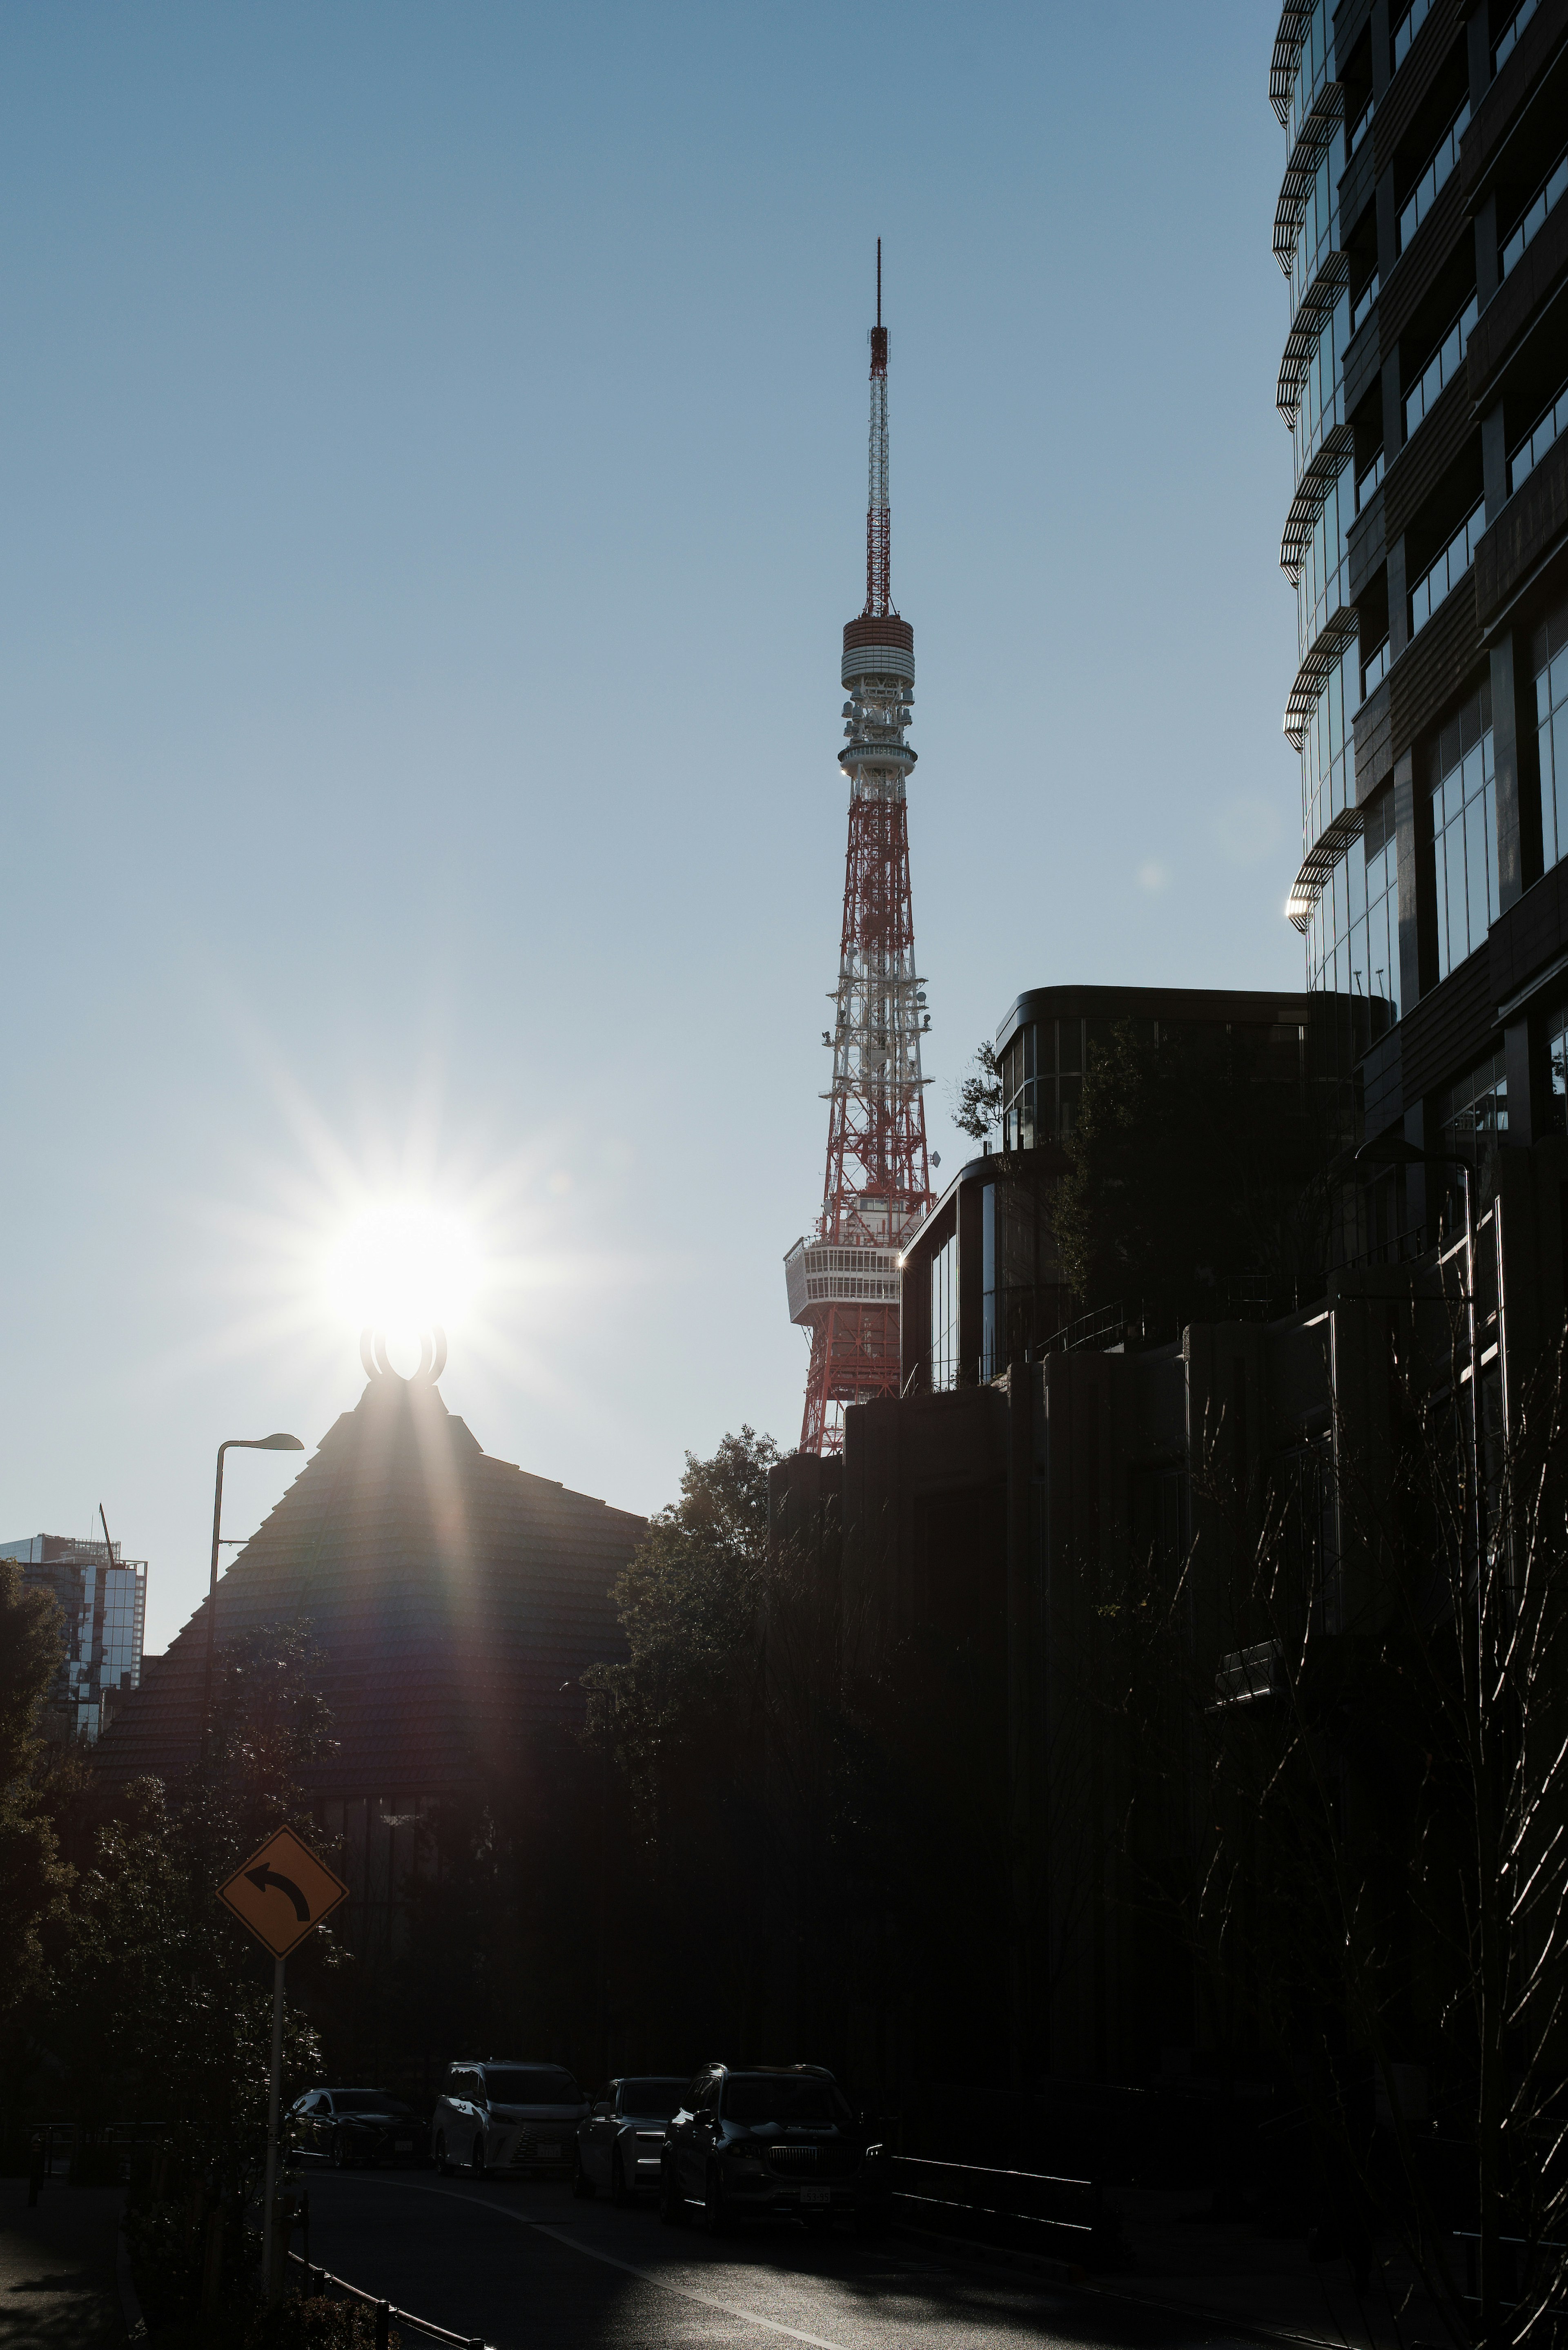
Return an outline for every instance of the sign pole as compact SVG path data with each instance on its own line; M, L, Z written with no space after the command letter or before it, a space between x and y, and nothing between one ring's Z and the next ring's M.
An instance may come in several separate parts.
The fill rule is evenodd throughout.
M266 2303L271 2304L278 2298L278 2285L275 2270L275 2243L278 2127L283 2039L285 1961L281 1956L275 1960L274 2004L264 2203L264 2286Z

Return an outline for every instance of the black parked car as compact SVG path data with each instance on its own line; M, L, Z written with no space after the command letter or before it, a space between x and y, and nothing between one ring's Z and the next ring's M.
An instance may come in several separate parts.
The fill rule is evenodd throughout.
M660 2178L660 2214L666 2224L680 2226L699 2211L711 2233L724 2233L734 2220L749 2213L794 2215L821 2226L846 2215L867 2232L881 2225L887 2213L889 2185L885 2146L855 2113L830 2072L815 2066L732 2068L716 2063L704 2067L687 2087L685 2101L667 2126Z
M386 2162L419 2163L423 2158L424 2126L412 2109L385 2090L368 2088L321 2088L298 2098L290 2116L292 2140L298 2149L327 2157L336 2168Z

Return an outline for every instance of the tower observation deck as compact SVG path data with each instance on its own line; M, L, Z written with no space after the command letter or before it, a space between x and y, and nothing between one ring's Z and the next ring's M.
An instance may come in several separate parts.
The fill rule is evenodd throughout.
M900 1251L930 1203L920 1038L929 1026L924 983L915 969L906 787L918 754L905 743L915 680L912 627L895 611L890 596L887 330L881 321L881 265L878 241L877 325L871 330L869 465L866 607L844 629L841 680L847 695L840 764L850 787L841 946L832 1024L822 1036L833 1057L824 1199L813 1233L798 1241L784 1259L789 1313L812 1341L800 1450L817 1453L839 1449L845 1406L898 1392Z

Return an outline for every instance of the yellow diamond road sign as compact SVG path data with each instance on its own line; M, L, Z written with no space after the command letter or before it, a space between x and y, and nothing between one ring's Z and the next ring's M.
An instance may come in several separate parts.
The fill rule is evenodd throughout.
M219 1890L219 1897L278 1960L286 1957L348 1894L348 1888L290 1828L279 1829Z

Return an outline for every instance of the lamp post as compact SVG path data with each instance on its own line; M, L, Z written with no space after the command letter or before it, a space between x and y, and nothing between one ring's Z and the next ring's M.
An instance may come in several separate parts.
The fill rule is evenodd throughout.
M303 1451L306 1448L301 1440L292 1434L277 1432L258 1440L226 1440L217 1451L209 1594L209 1611L206 1633L202 1717L202 1752L205 1757L209 1744L215 1643L215 1606L221 1542L221 1517L223 1481L224 1455L229 1449L248 1449L273 1451Z

